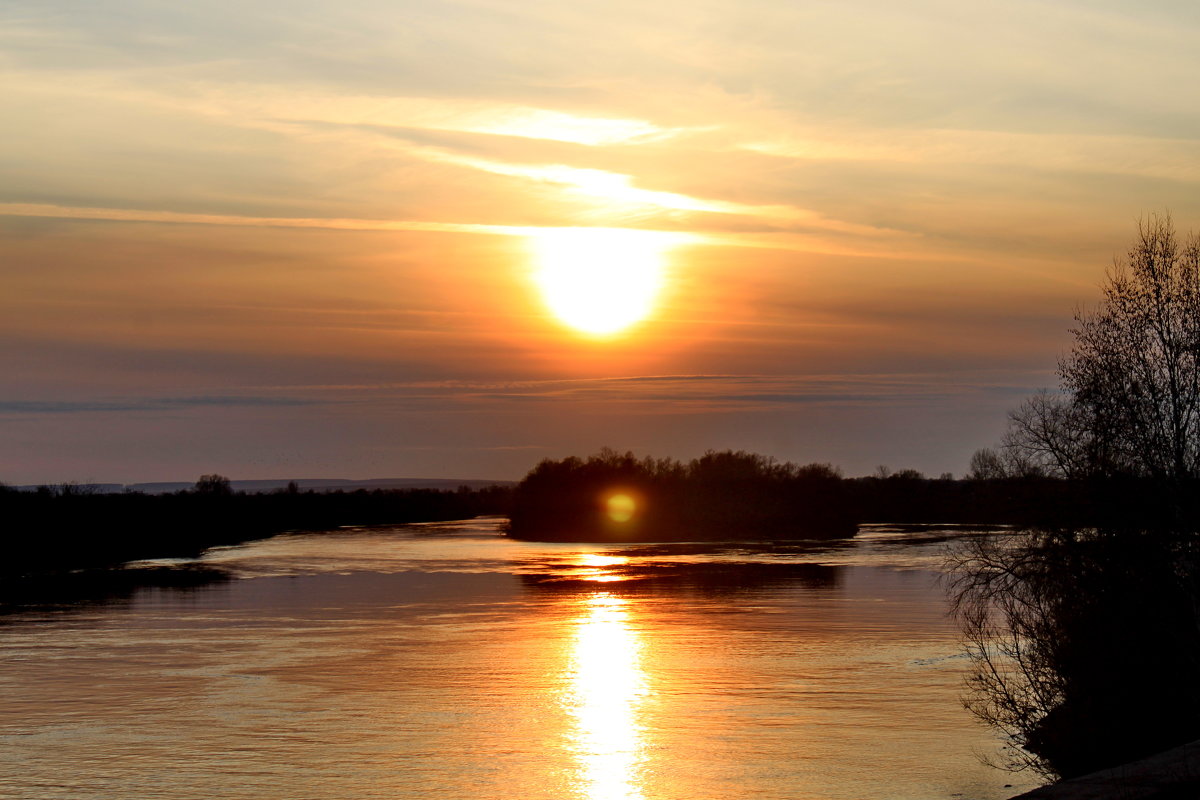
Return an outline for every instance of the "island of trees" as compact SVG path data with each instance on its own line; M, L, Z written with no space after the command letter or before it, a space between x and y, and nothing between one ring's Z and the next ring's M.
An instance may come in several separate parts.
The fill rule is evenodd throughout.
M838 467L826 463L794 464L743 451L710 452L687 463L606 449L587 458L544 459L517 485L511 499L507 532L514 538L547 541L603 542L754 541L846 538L854 535L860 523L886 523L1044 526L1096 524L1109 510L1103 494L1087 484L1041 473L1007 474L973 471L960 480L946 474L932 479L913 469L891 470L882 466L871 476L846 478Z
M710 452L685 464L671 459L635 458L633 454L606 450L586 459L544 460L515 488L507 533L515 538L581 542L692 541L746 539L756 540L847 537L856 533L856 520L843 494L840 474L828 464L812 464L802 467L743 452Z

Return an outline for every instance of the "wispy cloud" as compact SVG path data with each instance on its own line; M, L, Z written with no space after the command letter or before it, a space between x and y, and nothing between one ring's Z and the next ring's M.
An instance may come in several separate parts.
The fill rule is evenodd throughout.
M337 404L363 407L386 403L425 408L434 403L449 413L475 410L481 405L493 408L534 403L578 406L635 407L654 413L745 410L772 406L890 404L900 401L922 401L984 391L1013 391L1004 384L986 385L929 380L931 376L907 375L837 376L721 375L641 375L576 379L514 381L421 381L371 384L293 385L278 387L257 387L258 394L34 400L0 400L0 415L60 415L131 412L158 412L210 408L292 407Z
M288 107L269 107L263 110L278 118L304 120L307 109L318 108L325 112L325 119L343 124L380 124L439 130L470 132L582 144L591 146L644 143L663 140L678 135L682 130L661 127L645 120L589 117L547 109L483 101L424 97L350 98L328 97L305 102L305 98L288 98Z
M598 408L614 411L619 408L655 414L744 411L794 405L895 405L899 403L923 403L984 392L1027 393L1032 390L1023 383L1016 387L997 377L948 380L943 376L915 374L877 375L785 375L685 374L512 381L475 381L463 380L295 386L278 387L280 392L366 405L385 403L436 405L448 413L544 403L549 407Z
M429 159L468 167L489 173L527 179L556 185L582 195L621 205L646 206L669 210L745 216L786 223L797 223L823 230L869 236L904 235L900 231L830 219L814 211L781 204L751 204L638 187L634 176L599 169L575 167L564 164L523 164L499 162L425 147L408 151Z
M783 133L777 138L745 142L739 146L747 150L807 162L868 162L930 165L934 167L969 164L1017 167L1023 170L1051 170L1099 174L1122 174L1180 181L1200 181L1200 138L1169 138L1126 135L1039 133L960 129L881 130L844 130L835 138L815 132L807 138Z
M0 216L37 217L124 222L139 222L247 227L316 228L338 230L377 231L415 231L488 234L515 236L529 235L537 229L525 227L403 220L326 218L264 217L223 214L206 214L143 209L100 208L31 203L0 203Z
M219 407L286 407L311 405L316 401L304 398L277 396L195 396L191 397L177 397L71 400L0 400L0 414L63 414L150 411L164 411L194 408Z
M476 98L461 98L438 96L348 95L299 90L281 94L269 94L210 84L188 97L160 98L155 100L200 113L233 118L301 122L321 121L341 125L369 125L488 134L581 144L591 146L637 144L662 141L689 132L687 128L667 127L642 119L581 115L558 110Z
M133 223L150 223L247 227L321 229L355 231L432 232L527 237L535 237L548 232L579 228L579 226L526 226L431 221L304 217L267 217L243 215L194 213L147 209L107 208L36 203L0 203L0 216L88 220ZM841 244L790 231L747 233L709 233L598 226L592 229L633 230L662 236L672 244L709 244L736 247L761 248L842 254L871 254L881 257L902 257L908 254L900 250L872 250L861 246Z

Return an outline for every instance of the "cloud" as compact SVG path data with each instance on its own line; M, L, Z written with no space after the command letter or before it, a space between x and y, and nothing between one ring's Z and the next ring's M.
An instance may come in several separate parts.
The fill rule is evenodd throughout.
M290 407L312 405L317 402L306 398L275 396L196 396L190 397L134 398L130 399L64 400L0 400L0 414L66 414L146 411L164 411L193 408L216 407Z
M373 384L295 385L259 388L259 394L105 398L70 400L0 400L0 415L29 417L168 412L181 410L315 407L337 405L371 417L401 413L435 414L448 419L458 415L521 413L542 405L550 415L631 413L667 417L706 414L754 413L798 406L833 408L927 406L982 393L1011 397L1027 395L1034 390L1027 385L983 381L955 382L929 375L638 375L581 379L514 381L421 381ZM542 449L542 445L505 445L496 449Z
M1098 174L1119 174L1188 182L1200 181L1200 139L1094 134L1031 133L989 130L922 129L862 130L842 132L837 138L820 135L816 130L809 138L785 134L777 138L746 142L740 146L747 150L799 161L831 161L880 162L929 165L938 168L965 164L1015 167L1024 170L1046 170Z
M583 116L562 111L473 98L381 96L352 96L291 92L285 95L240 97L214 87L197 98L195 108L217 113L301 122L316 120L342 125L377 126L486 134L596 146L656 142L679 135L687 129L662 127L646 120Z
M149 222L154 223L251 227L312 228L338 230L381 231L416 231L487 234L518 236L528 235L535 229L524 227L418 221L327 218L262 217L222 214L205 214L143 209L83 207L36 203L0 203L0 216L37 217L124 222Z
M267 217L243 215L194 213L147 209L70 206L45 203L0 203L0 216L106 221L110 222L175 224L244 227L318 229L354 231L375 231L457 233L525 237L535 237L542 233L576 229L581 226L519 225L499 225L455 222L307 217ZM710 244L737 247L762 248L849 255L872 255L884 258L897 258L912 255L906 251L887 249L881 244L873 248L842 245L804 234L786 231L742 233L732 232L705 233L641 228L618 228L610 226L597 226L587 228L656 233L670 240L672 244Z
M685 374L681 375L640 375L554 380L503 381L425 381L393 383L279 387L280 391L371 406L382 403L426 408L435 406L449 413L489 408L501 413L505 408L544 403L562 413L568 408L580 411L585 408L615 413L619 409L661 415L740 411L799 405L821 405L830 406L920 404L984 392L1031 393L1026 380L1015 386L992 377L952 380L936 375L779 375Z
M410 152L421 154L430 159L469 167L485 172L559 185L573 192L623 206L649 206L661 209L746 216L786 223L798 223L819 229L868 236L897 235L903 232L826 218L817 212L785 205L761 205L698 197L675 192L646 189L635 185L635 176L596 169L575 167L563 164L514 164L455 154L430 148L413 148Z

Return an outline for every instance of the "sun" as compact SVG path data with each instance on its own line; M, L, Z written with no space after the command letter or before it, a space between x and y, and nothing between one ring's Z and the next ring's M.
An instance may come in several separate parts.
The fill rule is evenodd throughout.
M540 233L533 237L535 264L534 279L548 307L563 323L583 333L598 336L615 334L650 315L664 282L665 252L673 243L672 235L659 232L594 228L563 228Z

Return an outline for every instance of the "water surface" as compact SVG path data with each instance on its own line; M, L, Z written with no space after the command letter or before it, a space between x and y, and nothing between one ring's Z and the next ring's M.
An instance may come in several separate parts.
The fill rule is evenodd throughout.
M91 602L8 607L0 625L0 796L28 798L265 799L435 798L625 800L716 799L1006 798L1031 783L982 764L978 756L997 753L998 741L960 707L963 662L937 577L945 544L963 532L869 527L850 543L775 546L725 545L601 546L516 542L497 535L498 519L286 536L207 552L200 562L224 570L230 579L187 590L147 588Z

